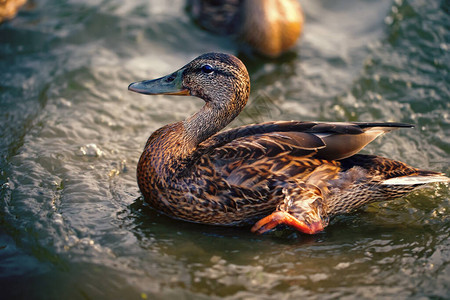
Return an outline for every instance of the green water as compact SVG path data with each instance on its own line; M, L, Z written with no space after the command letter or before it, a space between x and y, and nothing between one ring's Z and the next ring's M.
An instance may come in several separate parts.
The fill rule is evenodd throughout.
M162 96L150 97L127 92L128 83L168 74L204 52L218 51L236 54L247 64L252 80L252 94L249 106L231 126L270 120L373 121L395 121L416 124L415 128L396 131L372 143L365 151L404 161L416 167L450 173L450 54L450 5L448 1L302 0L306 21L304 34L293 51L278 59L270 60L239 50L239 45L225 38L209 34L196 26L185 13L183 0L144 0L64 1L36 0L13 20L0 25L0 294L3 299L232 299L274 299L449 298L450 292L449 188L445 184L437 185L391 202L372 205L354 214L337 218L320 235L306 236L287 230L260 236L253 235L246 229L211 227L174 221L143 206L135 176L137 160L150 133L165 124L183 119L201 107L202 101L195 98Z

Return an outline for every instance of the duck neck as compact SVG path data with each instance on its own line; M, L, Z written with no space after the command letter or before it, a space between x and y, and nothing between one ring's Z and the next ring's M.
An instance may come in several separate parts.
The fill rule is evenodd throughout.
M148 141L138 165L138 174L149 172L163 178L165 182L169 182L174 179L174 174L181 176L191 163L192 155L196 150L198 145L219 131L231 122L239 113L243 107L234 110L227 107L218 107L210 102L206 102L202 109L182 122L167 125L154 132ZM146 177L143 175L138 178Z
M217 102L207 101L200 111L186 119L183 123L185 129L185 133L188 140L189 145L194 149L201 143L225 127L241 112L245 105L246 101L237 102L238 104L234 105L226 103L234 103L234 101L229 101Z

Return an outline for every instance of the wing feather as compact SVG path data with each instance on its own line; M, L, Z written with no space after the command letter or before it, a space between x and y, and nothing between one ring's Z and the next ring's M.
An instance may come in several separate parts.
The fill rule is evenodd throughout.
M206 154L211 157L228 160L239 159L244 160L278 156L282 154L289 154L295 156L309 156L313 154L319 159L338 160L349 157L357 153L369 143L382 134L399 128L412 127L411 125L402 123L355 123L281 121L277 121L239 127L222 132L215 135L201 144L196 153L199 157Z

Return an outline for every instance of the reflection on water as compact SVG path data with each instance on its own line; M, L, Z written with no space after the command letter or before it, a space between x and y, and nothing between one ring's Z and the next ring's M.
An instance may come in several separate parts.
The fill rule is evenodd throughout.
M212 296L235 298L298 298L447 297L449 281L449 193L447 185L438 185L392 202L372 205L363 211L335 219L325 232L312 237L285 230L263 236L255 236L246 228L211 227L179 222L158 214L142 204L135 177L136 164L147 138L153 130L195 112L203 104L196 98L158 97L147 98L127 92L129 82L164 75L202 53L211 50L235 53L235 46L226 38L210 34L197 27L185 13L183 1L82 1L63 3L48 0L37 2L35 8L21 12L14 20L0 25L0 204L0 285L6 298L75 299L84 298L163 298L176 297L208 299ZM239 55L248 66L252 80L252 96L247 108L231 126L277 119L360 121L396 121L416 124L416 128L391 133L370 145L366 151L398 159L417 167L449 173L450 138L448 72L448 5L446 1L306 1L301 1L306 19L304 36L290 54L270 60L248 54Z

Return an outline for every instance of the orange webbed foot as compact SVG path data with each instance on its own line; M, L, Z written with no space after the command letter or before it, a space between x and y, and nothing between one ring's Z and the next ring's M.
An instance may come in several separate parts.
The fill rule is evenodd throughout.
M317 221L310 224L299 220L290 214L284 211L276 211L270 215L258 221L250 230L255 233L260 234L264 233L274 228L280 224L284 224L294 228L304 233L309 234L315 234L323 230L324 228L321 222Z

